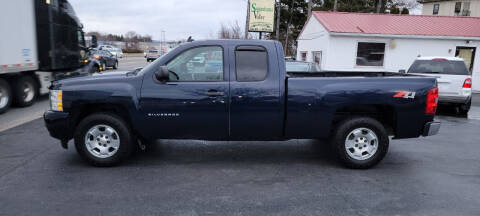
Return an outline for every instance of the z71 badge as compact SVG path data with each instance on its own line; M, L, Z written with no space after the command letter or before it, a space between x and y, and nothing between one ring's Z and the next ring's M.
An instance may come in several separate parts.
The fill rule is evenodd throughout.
M415 99L414 98L416 93L415 92L407 91L394 91L397 93L392 97L397 98Z

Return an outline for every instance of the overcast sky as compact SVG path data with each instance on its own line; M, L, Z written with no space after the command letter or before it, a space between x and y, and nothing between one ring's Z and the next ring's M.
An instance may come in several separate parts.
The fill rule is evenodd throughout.
M222 22L227 25L233 24L237 20L242 30L244 29L247 4L247 0L70 0L71 3L79 18L84 25L84 32L97 31L105 33L124 34L128 31L133 31L143 35L147 34L153 36L154 40L161 40L161 31L165 30L165 36L167 40L174 40L185 39L191 36L195 39L200 39L215 38ZM411 12L417 14L421 13L421 8Z
M161 30L166 31L165 35L167 40L185 39L191 35L195 39L205 39L211 37L215 37L222 22L228 24L238 21L240 26L244 29L247 4L247 0L99 0L69 0L84 26L84 31L98 31L106 33L124 34L128 31L132 30L143 35L145 34L152 35L154 40L161 40Z

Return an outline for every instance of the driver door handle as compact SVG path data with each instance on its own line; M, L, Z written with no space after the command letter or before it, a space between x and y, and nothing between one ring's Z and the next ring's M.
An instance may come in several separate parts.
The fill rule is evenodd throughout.
M207 96L214 97L218 96L222 96L225 94L222 92L220 92L216 90L209 90L206 94Z

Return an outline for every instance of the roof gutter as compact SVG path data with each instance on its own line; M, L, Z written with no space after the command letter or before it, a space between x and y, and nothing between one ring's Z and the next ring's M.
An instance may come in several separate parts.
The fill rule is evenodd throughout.
M441 36L421 35L404 35L384 34L375 34L355 33L345 33L333 32L329 32L330 35L335 36L359 37L368 37L389 38L396 38L417 39L429 39L450 40L465 40L480 41L480 37L472 37L452 36Z

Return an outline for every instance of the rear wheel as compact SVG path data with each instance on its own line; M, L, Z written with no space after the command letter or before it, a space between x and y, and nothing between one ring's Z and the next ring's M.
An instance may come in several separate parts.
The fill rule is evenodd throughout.
M358 117L356 118L349 119L340 123L336 129L332 140L332 144L339 160L347 167L357 169L364 169L372 167L379 163L385 156L388 150L389 142L388 134L382 124L373 118L365 117Z
M82 158L92 165L97 166L112 166L118 164L129 156L134 149L133 137L128 126L123 119L115 115L106 113L100 113L96 114L93 114L82 120L76 128L74 137L76 150Z
M10 86L7 81L3 80L5 79L0 78L0 114L6 112L10 106L11 102L11 90Z
M470 109L471 105L471 98L467 103L458 105L458 109L457 110L458 114L463 115L467 115Z
M14 104L18 106L23 107L29 106L33 104L37 96L38 91L37 90L37 84L35 80L30 76L20 76L16 81L16 83L14 87Z

